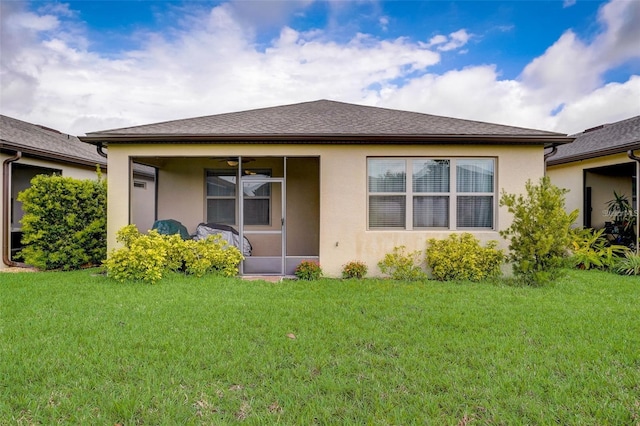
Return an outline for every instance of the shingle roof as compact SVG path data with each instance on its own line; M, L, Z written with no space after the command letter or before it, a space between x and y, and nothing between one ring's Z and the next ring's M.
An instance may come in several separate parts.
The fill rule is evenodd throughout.
M112 141L117 142L126 142L125 138L140 139L166 138L176 142L175 136L217 139L231 138L256 140L260 138L274 140L279 138L305 140L313 138L326 139L381 137L444 137L459 136L476 137L503 137L566 138L564 134L531 129L403 111L324 100L185 119L89 133L82 140L93 143Z
M640 149L640 116L634 117L610 124L604 124L571 136L576 138L574 142L568 145L559 146L556 154L549 158L548 165L554 165L625 152L629 150L635 150Z
M47 158L88 165L106 164L106 159L100 156L93 145L82 142L75 136L64 134L52 129L26 122L0 114L0 148L7 148Z

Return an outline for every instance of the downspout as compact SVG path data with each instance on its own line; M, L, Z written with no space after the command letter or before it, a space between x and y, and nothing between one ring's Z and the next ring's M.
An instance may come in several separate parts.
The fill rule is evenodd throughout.
M107 152L106 154L103 150L103 147L101 143L100 143L96 146L97 150L97 153L102 156L102 157L107 158Z
M634 154L634 150L628 150L627 154L629 158L637 162L636 173L636 210L636 254L640 254L640 205L640 158Z
M547 162L550 157L554 156L557 152L557 145L553 144L551 148L552 148L550 152L544 154L544 166L545 168L544 173L546 177L547 171Z
M22 156L22 151L16 151L15 155L3 161L3 190L2 198L3 202L2 217L3 240L2 245L2 259L4 264L10 267L26 267L24 263L15 262L10 259L10 244L11 232L9 223L10 219L11 193L11 163L19 160Z

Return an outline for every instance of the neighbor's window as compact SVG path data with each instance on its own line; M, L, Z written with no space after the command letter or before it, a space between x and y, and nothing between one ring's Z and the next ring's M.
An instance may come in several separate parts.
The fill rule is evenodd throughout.
M489 229L493 228L495 191L494 178L495 160L486 158L454 159L419 158L369 158L368 163L368 197L369 229L387 228L408 229L441 228L448 229L480 228Z
M206 175L206 196L207 222L234 225L238 225L238 194L236 170L222 169L220 170L207 170ZM245 182L244 186L244 225L270 225L271 188L271 183ZM251 176L262 177L270 177L271 170L253 170Z

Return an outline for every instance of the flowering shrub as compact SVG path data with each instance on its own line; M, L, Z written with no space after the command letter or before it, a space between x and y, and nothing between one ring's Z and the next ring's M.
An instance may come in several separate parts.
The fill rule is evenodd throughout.
M167 271L183 271L188 274L200 277L207 273L214 273L226 276L233 276L237 274L239 264L243 257L237 248L228 246L226 242L215 235L203 240L182 240L179 234L169 235L161 235L156 230L152 230L147 234L141 234L133 224L120 229L117 234L117 241L123 243L124 247L111 252L108 258L104 263L109 276L119 281L130 280L137 280L152 283L158 282Z
M428 247L426 251L426 261L431 270L433 278L443 281L448 280L461 280L480 281L486 278L499 276L501 272L500 267L505 257L504 253L496 248L497 242L493 241L488 242L486 247L482 247L477 239L471 233L462 233L461 235L451 234L448 239L438 240L433 238L428 240Z
M317 262L312 261L304 260L297 266L294 273L298 279L305 280L314 280L319 279L322 275L322 270L320 266Z
M361 279L365 277L368 270L367 265L363 262L357 261L353 261L348 263L343 266L342 275L343 278L348 279L354 278Z

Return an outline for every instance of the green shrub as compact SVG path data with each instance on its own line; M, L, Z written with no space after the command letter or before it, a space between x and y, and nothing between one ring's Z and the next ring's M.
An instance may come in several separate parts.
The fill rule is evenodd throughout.
M212 273L228 277L237 275L239 263L244 259L239 249L229 246L226 241L222 239L220 235L210 235L206 239L198 240L182 240L178 234L172 236L182 243L182 259L184 263L184 269L186 273L198 276L202 276L206 273Z
M23 234L22 242L25 246L22 252L25 262L38 268L48 270L55 269L70 270L100 264L106 256L106 198L107 190L106 183L99 171L97 180L82 180L56 175L38 175L31 180L31 187L19 193L17 200L21 202L24 215L21 221Z
M514 274L527 284L532 285L540 285L550 282L556 278L568 254L571 243L570 227L577 217L578 211L567 214L565 210L564 194L568 191L552 185L548 177L542 177L539 185L535 185L529 180L526 185L527 196L502 193L499 206L506 206L513 217L513 221L510 227L500 232L501 236L510 240L509 249L509 259L513 264Z
M365 277L368 271L368 267L364 262L358 261L353 261L344 265L342 271L342 277L346 279L353 279L351 278L361 279Z
M320 266L317 262L307 260L303 260L296 268L294 273L297 278L303 280L316 280L322 277L322 270Z
M625 257L618 259L614 269L618 274L623 275L640 275L640 254L635 254L631 251L627 251L625 254Z
M426 279L426 274L420 266L422 253L420 250L407 253L405 246L396 246L391 253L387 253L382 261L377 264L382 273L388 275L395 280L419 280Z
M237 248L228 246L226 242L218 236L211 236L203 240L182 240L179 234L169 235L161 235L156 230L152 230L147 234L141 234L133 224L120 229L117 234L117 241L123 243L125 247L111 251L108 259L104 262L109 276L119 281L132 280L154 283L161 279L164 274L169 271L183 271L188 274L200 277L207 273L213 273L225 276L233 276L237 274L239 264L243 257Z
M164 273L168 270L167 253L167 240L155 231L151 231L146 235L140 234L134 225L130 225L117 232L117 241L123 243L125 247L111 251L104 264L110 277L118 281L133 280L154 283L161 279Z
M427 265L431 268L432 275L435 279L443 281L450 280L461 280L480 281L487 278L499 276L501 272L500 267L505 258L503 251L496 248L498 241L489 241L485 247L481 246L478 239L469 233L463 233L459 235L451 234L448 239L438 240L433 238L428 240L428 246L426 252Z
M602 236L604 229L596 231L587 227L586 229L576 229L572 231L572 253L569 259L572 266L577 268L586 270L593 269L608 269L613 268L620 257L628 250L625 246L619 245L612 245Z

